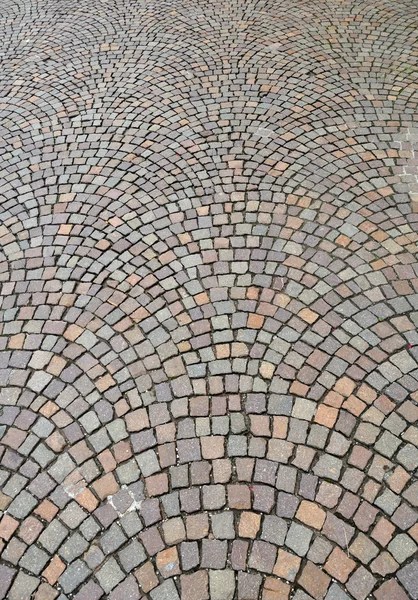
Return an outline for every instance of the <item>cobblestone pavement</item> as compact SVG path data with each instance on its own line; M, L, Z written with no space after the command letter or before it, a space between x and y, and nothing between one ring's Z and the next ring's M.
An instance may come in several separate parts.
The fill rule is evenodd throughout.
M0 599L149 600L417 600L418 596L418 363L418 154L418 0L1 0L0 15L1 210L0 221Z

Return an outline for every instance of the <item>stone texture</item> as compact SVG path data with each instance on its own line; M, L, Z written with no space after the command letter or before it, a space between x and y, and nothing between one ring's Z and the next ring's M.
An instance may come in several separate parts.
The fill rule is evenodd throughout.
M6 1L2 14L0 229L0 598L122 600L228 597L244 600L348 600L416 598L418 420L418 145L416 72L410 57L417 55L416 16L411 2L269 2L264 6L246 2L142 3L67 1L65 7L27 0L23 5Z

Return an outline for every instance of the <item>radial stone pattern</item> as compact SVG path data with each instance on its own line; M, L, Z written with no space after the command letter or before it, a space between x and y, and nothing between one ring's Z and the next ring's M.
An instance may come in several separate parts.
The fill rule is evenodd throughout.
M0 599L15 600L233 600L416 600L418 596L418 427L418 211L418 5L417 0L2 0L0 15L1 160L0 217Z

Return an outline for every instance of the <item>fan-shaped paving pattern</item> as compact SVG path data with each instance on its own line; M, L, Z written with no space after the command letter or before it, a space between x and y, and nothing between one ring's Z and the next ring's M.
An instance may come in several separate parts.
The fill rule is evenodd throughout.
M418 260L416 130L418 53L416 7L408 1L202 1L36 2L5 1L0 19L2 39L0 113L1 180L0 243L0 597L9 600L119 600L393 600L418 599L418 493Z

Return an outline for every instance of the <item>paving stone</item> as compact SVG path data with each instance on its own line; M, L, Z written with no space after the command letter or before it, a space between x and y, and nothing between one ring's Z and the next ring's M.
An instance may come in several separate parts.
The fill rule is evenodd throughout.
M151 595L152 600L179 600L179 596L176 589L175 585L172 579L166 581L150 592L150 597Z
M238 533L240 537L248 538L255 539L260 528L261 519L261 515L251 512L245 511L242 512L240 517L238 529Z
M305 524L316 529L321 529L326 517L326 513L314 503L303 500L301 503L296 514L296 518L303 522Z
M411 538L406 534L400 534L395 537L392 540L388 545L388 549L398 563L402 563L416 552L417 546Z
M140 543L136 540L134 540L117 553L121 564L123 568L126 572L130 572L139 565L143 563L146 559L146 555L144 550Z
M395 512L391 519L393 523L403 530L408 529L414 525L417 520L417 516L415 511L404 503L399 506L399 507Z
M402 496L411 503L414 507L418 507L418 498L417 494L418 490L418 482L416 482L411 485L407 490L403 492Z
M23 556L19 562L19 565L34 574L39 575L48 561L49 561L49 557L47 553L33 545L28 548L28 549Z
M10 505L8 508L9 513L14 517L18 519L22 519L28 515L37 504L36 499L29 493L26 490L22 490L20 493Z
M234 516L232 512L224 512L211 515L211 526L214 537L218 539L235 539Z
M310 542L313 534L307 527L298 524L293 522L290 526L289 530L286 537L285 543L288 548L294 551L297 555L301 556L305 556L309 549Z
M256 540L253 544L248 563L250 568L267 573L271 573L276 562L277 550L274 545L263 541Z
M332 544L325 539L324 538L316 537L313 542L308 553L307 557L313 562L321 565L325 563L327 558L330 554L333 548Z
M183 598L191 600L195 598L198 600L209 600L208 579L207 571L198 571L189 575L183 574L180 579L181 583L181 598Z
M279 492L277 499L276 514L280 517L289 518L293 518L296 512L297 508L299 504L299 500L296 496L288 494L283 492Z
M193 568L199 564L199 550L197 542L183 542L180 547L180 551L181 561L183 569L187 571Z
M314 472L316 476L338 481L340 474L342 465L341 461L337 458L329 455L323 455L318 461L314 468Z
M54 520L47 527L41 534L39 537L39 542L47 551L51 553L58 549L62 541L68 536L68 532L64 526L58 521Z
M353 595L356 600L364 600L372 590L375 584L376 580L365 568L361 566L354 573L349 579L346 585L348 592Z
M315 600L319 600L324 599L331 579L325 573L312 563L308 561L305 566L299 579L298 582Z
M138 586L134 578L130 576L115 588L111 593L108 600L139 600L140 596Z
M415 600L418 598L418 570L417 572L418 562L415 560L408 564L398 571L397 576L399 580L409 595Z
M349 600L349 596L335 583L332 583L327 594L325 598L325 600Z
M342 548L346 548L350 542L354 534L354 528L342 520L337 518L332 513L328 513L322 530L323 534L329 539L339 544Z
M378 554L379 550L377 546L366 536L362 533L359 533L355 540L351 543L350 547L350 551L352 555L359 559L363 564L367 564Z
M337 547L335 547L328 559L326 563L324 568L332 577L336 579L342 583L346 582L349 576L356 566L356 563L347 555L341 550Z
M0 565L0 598L6 598L7 592L11 585L15 572L15 570L5 565Z
M209 571L210 598L214 600L232 600L234 596L236 586L235 579L235 573L228 569L220 571Z
M391 598L399 598L399 600L407 600L408 596L406 595L404 591L398 583L393 579L387 581L374 592L374 597L378 600L385 600Z
M121 529L115 522L106 533L102 537L101 542L101 546L104 553L106 555L113 553L116 550L127 540Z
M279 549L276 563L273 572L276 575L288 581L293 581L295 580L301 564L301 559L298 557L282 549Z
M261 575L239 572L238 575L238 600L257 600L260 588L262 581Z
M88 547L88 544L84 538L76 531L72 536L65 541L59 550L59 555L66 561L70 563L78 557L82 555L84 551L86 551Z
M176 547L172 547L158 553L156 559L156 564L159 571L164 578L175 576L180 574L179 561L178 553Z
M36 589L40 583L39 579L32 576L28 575L21 571L17 575L10 590L9 590L7 598L10 598L10 600L19 600L22 598L30 598L33 593Z
M261 537L264 540L270 542L279 546L283 545L287 532L287 526L286 522L282 519L273 515L265 515L263 522Z
M63 589L65 593L69 593L76 589L80 584L86 580L90 573L90 570L87 566L82 560L78 559L69 566L67 568L58 580Z
M50 585L45 583L41 583L34 596L35 600L54 600L59 594L59 592L53 589Z
M202 548L201 567L204 568L217 569L221 569L225 568L226 561L227 555L227 542L225 541L204 539L202 542Z
M156 574L154 567L151 562L146 562L133 573L138 582L143 592L146 593L154 588L159 585L159 580Z
M89 581L87 584L83 585L78 593L73 597L79 600L83 600L92 599L97 600L102 597L103 593L102 588L93 581Z
M383 552L371 563L370 567L373 573L376 573L380 575L385 576L396 571L399 567L399 565L388 552Z

